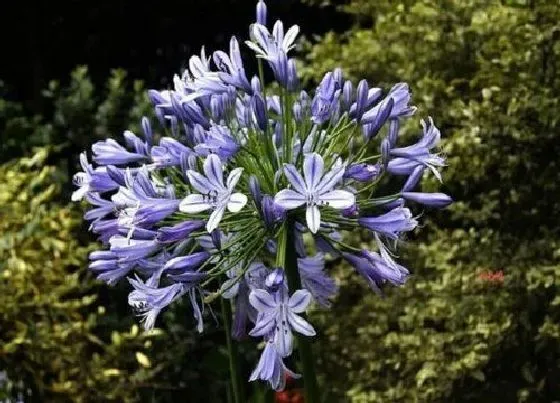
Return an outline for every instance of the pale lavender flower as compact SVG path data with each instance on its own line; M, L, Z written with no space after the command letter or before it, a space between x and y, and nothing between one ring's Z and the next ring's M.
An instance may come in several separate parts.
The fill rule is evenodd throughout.
M273 332L274 342L279 353L283 357L291 354L293 346L293 338L292 329L301 334L308 336L315 336L315 331L310 324L297 314L304 312L311 301L312 295L306 290L297 290L290 298L288 295L287 287L281 286L278 291L272 294L263 289L256 289L251 291L249 298L251 304L258 312L257 320L254 327L249 334L252 336L265 336Z
M401 194L404 199L411 201L431 207L443 208L447 206L453 202L452 198L446 194L440 193L433 193L411 192L402 192Z
M329 300L331 298L337 293L337 287L335 281L324 272L325 261L323 253L319 253L312 257L298 258L298 267L302 285L306 289L310 292L317 303L325 307L330 307L331 304Z
M230 52L229 57L224 51L216 51L213 56L214 57L214 61L220 71L218 74L219 78L224 82L237 88L243 90L250 95L252 94L252 88L246 76L241 57L238 43L236 38L232 37L230 41Z
M166 287L158 288L157 280L152 277L146 282L137 277L133 279L129 278L130 283L135 289L129 294L128 301L129 305L136 309L142 318L142 322L146 330L150 330L154 327L156 318L162 310L185 293L188 289L187 285L182 283L177 283Z
M360 182L369 182L377 178L381 173L382 169L380 164L371 164L361 163L359 164L352 164L345 170L344 177L346 179L353 179Z
M218 227L226 208L231 212L238 212L244 207L247 202L247 196L241 193L233 193L234 189L240 178L243 169L239 168L233 169L229 175L225 187L223 181L223 174L222 163L217 155L212 154L205 159L203 167L206 177L195 171L187 171L190 184L200 193L187 195L181 202L179 206L180 211L188 213L197 213L211 209L213 210L208 220L206 228L209 233Z
M358 219L360 225L377 233L385 236L391 239L398 239L401 233L411 231L418 226L418 221L413 218L412 214L408 208L398 207L382 215L375 217L362 217Z
M252 41L245 42L252 50L256 52L257 56L268 61L278 82L285 87L288 87L288 63L287 54L294 46L295 40L299 31L298 25L291 26L284 36L284 28L281 21L277 21L274 25L272 35L264 25L258 23L251 25L251 37Z
M380 285L388 281L396 285L403 285L409 275L409 271L404 267L398 264L393 261L389 261L377 253L364 250L358 255L343 252L343 256L364 278L375 292L381 293Z
M287 210L297 208L305 204L306 206L306 219L308 228L312 233L316 233L320 227L321 218L319 206L327 205L335 209L344 209L352 206L355 202L355 195L345 190L333 190L334 186L341 180L344 174L344 166L340 165L323 175L324 167L323 157L316 153L305 156L303 166L305 181L293 165L285 164L284 168L284 172L287 178L293 187L293 189L285 189L276 194L275 199L275 203Z
M430 150L438 145L440 140L441 135L439 129L433 123L432 119L428 118L428 123L421 121L423 128L423 137L415 144L407 147L393 148L390 151L390 155L395 158L388 162L388 172L397 175L411 175L418 166L423 166L429 168L436 177L441 181L441 175L436 168L445 166L445 159L437 155L430 153Z
M136 264L136 261L131 261L119 259L117 254L111 251L94 251L89 254L89 261L90 259L89 269L93 271L97 275L97 279L105 282L109 285L113 285L122 278L126 276L133 269Z
M118 184L113 181L107 172L106 167L99 167L94 170L90 164L88 163L86 153L80 154L80 161L83 171L75 174L73 178L73 184L80 188L74 191L71 197L72 201L80 201L89 192L96 192L103 193L118 188Z
M204 227L205 224L204 221L198 220L191 221L185 221L170 227L162 227L157 230L158 233L156 238L157 242L162 243L167 243L180 241L186 239L190 236L192 232Z
M279 353L273 340L269 339L266 343L265 347L260 357L258 364L251 374L249 380L254 381L258 379L269 382L270 387L279 392L285 388L286 380L286 376L296 379L301 377L301 376L288 369L284 363L282 357Z
M93 157L93 161L101 165L122 165L134 162L139 162L147 160L147 155L129 151L113 139L106 139L106 140L98 142L92 145Z

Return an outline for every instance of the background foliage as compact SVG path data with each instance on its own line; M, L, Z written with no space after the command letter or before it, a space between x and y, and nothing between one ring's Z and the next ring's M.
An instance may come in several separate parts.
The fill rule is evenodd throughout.
M399 80L410 82L421 117L431 114L444 135L443 152L447 155L449 166L444 173L445 190L457 201L449 210L439 213L429 212L421 238L412 240L404 256L413 270L413 279L404 289L392 290L385 301L347 285L335 307L337 322L329 321L331 313L319 314L326 325L323 357L326 376L339 392L357 402L416 401L511 401L548 402L560 397L558 282L559 224L554 218L559 212L558 191L558 118L560 86L560 6L553 1L464 1L459 2L351 0L340 9L355 16L356 24L345 34L328 33L310 48L308 78L318 79L321 73L340 64L353 77L364 77L385 87ZM504 283L485 280L479 274L504 271ZM348 285L354 285L354 277L346 279ZM348 378L335 375L344 371Z
M331 312L315 311L312 320L322 336L314 345L319 354L323 392L328 401L379 402L549 402L560 399L560 299L557 295L560 266L558 178L560 87L560 5L554 0L466 0L458 2L419 0L334 0L325 15L331 15L337 6L336 30L323 34L325 25L306 19L297 11L283 19L301 23L304 32L314 32L302 48L309 54L303 71L307 80L318 80L325 71L340 65L351 78L363 77L385 88L398 81L409 81L420 118L430 114L441 129L449 165L444 174L445 189L457 202L444 212L425 212L422 234L412 235L402 254L414 274L406 287L388 290L385 300L373 295L349 268L334 260L330 268L343 286ZM123 70L114 70L105 84L94 84L85 67L79 67L64 84L49 83L32 110L7 95L0 99L0 238L0 365L12 383L22 382L27 401L183 401L223 401L226 366L221 335L213 324L200 339L193 334L190 314L180 305L164 313L159 333L148 335L138 332L126 301L126 287L109 289L91 280L85 269L88 243L77 206L69 207L69 174L75 171L77 154L99 138L118 135L126 129L136 130L141 116L149 111L142 82L129 79ZM479 275L502 270L503 282L486 280ZM325 4L325 0L307 0L314 8ZM246 13L234 23L246 27ZM169 71L176 71L179 64L174 58ZM408 133L416 134L420 127L407 127ZM355 234L368 243L367 234Z

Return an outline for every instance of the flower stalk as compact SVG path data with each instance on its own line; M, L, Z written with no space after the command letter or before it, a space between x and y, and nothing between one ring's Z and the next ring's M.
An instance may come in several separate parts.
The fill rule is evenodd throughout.
M223 298L221 298L221 307L224 324L229 363L229 369L231 386L233 391L233 398L234 403L245 403L243 382L240 375L238 344L233 342L231 333L232 319L232 311L230 302Z
M297 262L297 253L295 247L294 230L293 223L290 219L284 225L280 233L278 240L278 246L276 258L276 265L280 267L284 267L288 282L289 289L297 290L302 288ZM311 343L308 337L296 333L297 343L304 382L304 395L306 403L319 403L318 387L316 378L315 363L313 355Z

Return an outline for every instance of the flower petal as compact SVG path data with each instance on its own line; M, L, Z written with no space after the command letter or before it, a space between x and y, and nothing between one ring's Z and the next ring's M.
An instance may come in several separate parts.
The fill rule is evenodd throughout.
M262 289L255 289L251 291L249 296L249 300L251 304L257 311L262 312L270 312L276 309L277 304L271 294L266 291Z
M189 170L187 172L187 176L191 185L199 192L202 194L208 194L217 187L212 183L205 177L199 173L195 171Z
M246 205L247 201L247 196L241 193L235 193L231 195L227 205L227 209L231 212L233 213L238 212Z
M208 179L214 186L214 187L223 188L223 174L222 163L219 157L214 154L210 154L205 160L203 165L203 169L205 174Z
M275 320L276 316L275 317L275 312L268 312L266 313L262 313L258 315L254 328L249 332L249 335L254 336L262 336L267 334L271 332L274 327L276 322Z
M233 170L232 170L229 175L227 181L227 187L229 191L233 191L239 180L243 171L243 168L237 168Z
M295 292L289 299L288 305L292 311L296 313L303 313L311 301L312 296L310 292L304 289L300 289Z
M316 153L305 155L303 167L305 182L309 191L313 191L321 180L323 173L324 167L324 163L323 159L320 155Z
M341 181L345 172L345 165L341 164L335 164L332 169L324 175L321 181L317 186L315 190L320 194L330 191L337 183Z
M179 203L179 209L181 212L192 213L198 213L210 209L211 205L205 201L204 196L200 194L192 194L187 196Z
M288 312L288 320L290 325L293 329L295 331L306 336L312 336L317 335L312 325L307 322L306 320L292 312Z
M306 213L306 217L307 225L309 229L312 233L316 233L320 226L320 213L319 209L316 205L312 205L307 207Z
M284 164L284 172L288 180L297 192L304 194L308 191L307 190L304 179L302 177L293 165L289 164Z
M226 205L221 205L216 208L211 214L207 223L206 228L209 233L210 233L217 228L223 216L225 209Z
M283 357L285 357L291 354L293 349L293 334L289 325L285 320L281 321L277 320L276 325L276 330L274 334L274 341L279 354Z
M327 193L325 193L319 196L319 200L326 203L329 206L336 209L343 209L348 208L355 204L355 195L350 192L343 190L334 190Z
M306 203L306 199L304 195L293 190L289 189L285 189L278 192L275 196L274 203L285 209L294 209Z

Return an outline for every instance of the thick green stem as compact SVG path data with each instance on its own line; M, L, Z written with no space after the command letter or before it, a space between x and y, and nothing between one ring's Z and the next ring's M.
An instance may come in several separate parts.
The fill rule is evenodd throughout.
M238 352L237 344L233 342L231 335L232 317L232 312L230 302L220 297L225 330L228 353L229 358L230 376L234 400L235 403L245 403L244 395L243 384L239 371Z
M288 285L291 292L302 288L297 263L297 256L295 246L294 231L293 222L287 221L279 235L276 262L277 266L283 266L288 280ZM296 332L297 343L304 380L304 394L306 403L319 403L319 396L315 368L315 362L313 356L311 343L309 338ZM306 314L301 314L304 318Z

